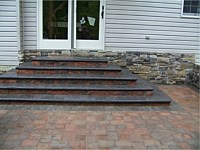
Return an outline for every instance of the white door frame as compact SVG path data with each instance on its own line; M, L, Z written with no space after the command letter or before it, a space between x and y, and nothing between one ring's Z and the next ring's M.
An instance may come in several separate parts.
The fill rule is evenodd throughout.
M106 7L106 0L100 0L100 9L99 16L100 20L99 31L99 40L77 40L76 37L76 9L77 7L76 2L77 0L69 0L68 3L68 39L59 40L51 39L43 39L43 0L37 0L38 6L37 4L38 9L37 18L38 16L38 21L37 26L38 24L37 40L38 38L37 45L38 45L37 48L40 49L52 49L56 50L65 49L72 49L91 50L89 49L96 50L104 50L105 42L105 27ZM102 10L102 6L104 6L104 17L102 20L101 14ZM74 10L72 13L72 1L74 2ZM74 21L72 24L72 16L74 16ZM72 25L73 23L73 27L72 29ZM73 28L73 32L72 30Z
M43 39L43 0L39 0L37 1L38 3L38 48L41 49L71 49L71 24L72 18L71 20L72 12L72 1L70 0L68 2L68 39L58 39L60 40L56 39L57 40L53 39Z

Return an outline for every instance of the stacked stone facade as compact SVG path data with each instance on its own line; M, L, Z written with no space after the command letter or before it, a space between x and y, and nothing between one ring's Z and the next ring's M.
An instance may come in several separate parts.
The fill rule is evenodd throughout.
M193 68L189 75L189 82L188 80L189 84L190 84L198 88L199 90L200 88L200 66L195 64L194 63Z
M178 84L193 83L197 84L196 87L199 87L199 66L194 65L195 61L194 54L190 54L168 53L149 53L145 52L115 51L109 51L87 50L45 50L39 51L41 50L34 50L36 51L30 50L32 51L24 51L24 53L22 61L27 61L31 58L37 56L60 56L60 55L68 57L70 56L79 57L98 57L103 58L103 57L107 58L112 62L116 62L122 67L127 67L132 73L139 74L143 78L153 83L160 84Z

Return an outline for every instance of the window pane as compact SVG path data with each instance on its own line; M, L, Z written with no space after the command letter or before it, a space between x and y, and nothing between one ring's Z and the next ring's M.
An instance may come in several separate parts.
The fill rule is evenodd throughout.
M184 2L183 13L191 13L191 15L195 15L195 14L199 13L200 9L200 0L185 0Z
M182 12L186 13L189 13L190 11L190 6L184 6L184 11Z
M197 0L193 0L192 2L192 6L198 6L199 1Z
M191 1L189 0L190 1L186 0L184 2L184 6L187 5L191 5Z
M197 8L197 13L200 14L200 7Z
M197 13L197 8L199 7L191 7L191 13Z
M95 0L91 1L85 0L78 0L77 3L77 17L76 15L77 23L77 39L92 40L98 40L99 38L99 18L100 0Z
M43 0L43 39L67 39L68 37L68 1L66 0Z

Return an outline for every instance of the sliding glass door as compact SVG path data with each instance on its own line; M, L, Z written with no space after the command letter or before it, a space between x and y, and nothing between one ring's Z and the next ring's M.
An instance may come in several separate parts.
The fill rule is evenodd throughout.
M39 36L38 41L40 49L69 49L73 48L78 49L103 49L103 43L104 33L103 29L104 25L104 18L105 18L103 1L99 0L73 0L75 1L69 0L42 0L38 1L39 5Z

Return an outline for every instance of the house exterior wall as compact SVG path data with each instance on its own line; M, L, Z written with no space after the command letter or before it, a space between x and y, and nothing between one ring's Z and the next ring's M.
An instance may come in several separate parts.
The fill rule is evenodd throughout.
M160 0L155 1L149 0L106 0L105 31L105 50L131 51L148 52L162 52L167 53L171 52L180 53L197 53L198 50L200 50L199 39L199 18L187 18L181 17L182 0L170 0L166 1ZM37 0L24 0L21 4L21 22L22 40L21 45L24 50L33 50L37 49L37 19ZM199 59L196 59L197 63ZM199 56L195 57L199 58Z
M154 1L152 0L108 0L106 8L106 25L105 50L123 50L153 52L166 52L193 53L199 51L199 18L185 18L181 17L182 0L165 0L167 1L159 0Z
M9 66L18 65L19 63L18 59L19 43L18 44L19 36L19 31L17 27L18 25L18 7L17 0L0 0L0 67L1 70L6 70L9 68L3 66Z
M160 0L155 1L151 0L106 0L106 12L105 37L105 50L120 50L154 52L168 52L191 53L195 53L199 48L199 18L185 18L181 17L182 0L170 0L166 1ZM24 49L33 50L37 49L37 0L24 0L22 5L23 11L22 16L23 24L22 24L24 39L23 43Z

